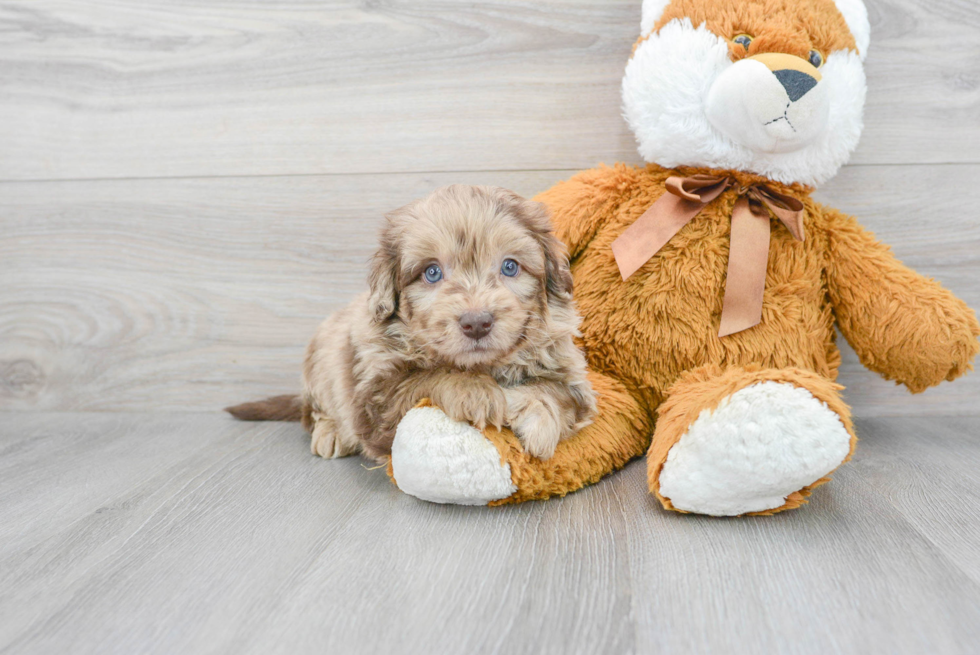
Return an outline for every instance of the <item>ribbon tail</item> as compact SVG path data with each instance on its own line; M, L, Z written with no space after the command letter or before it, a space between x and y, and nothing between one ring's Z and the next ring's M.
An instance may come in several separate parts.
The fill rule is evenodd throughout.
M761 320L770 238L770 227L769 216L761 204L753 205L747 198L743 197L737 201L732 215L729 262L719 333L722 337L742 331L757 325Z

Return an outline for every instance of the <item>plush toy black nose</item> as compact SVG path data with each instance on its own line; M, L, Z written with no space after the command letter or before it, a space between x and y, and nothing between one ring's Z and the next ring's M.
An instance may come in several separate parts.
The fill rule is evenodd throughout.
M816 86L817 80L813 77L803 72L791 69L775 70L773 73L777 78L788 94L790 101L794 102L798 100Z
M465 312L459 319L460 326L464 334L468 337L475 340L479 339L487 335L491 331L494 321L493 315L488 312L484 311L482 312Z

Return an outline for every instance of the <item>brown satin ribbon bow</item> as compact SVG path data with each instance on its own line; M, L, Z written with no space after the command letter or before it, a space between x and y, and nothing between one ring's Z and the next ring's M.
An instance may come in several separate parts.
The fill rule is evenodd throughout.
M778 218L798 241L804 241L804 204L796 198L775 192L765 184L739 188L739 197L732 213L729 261L719 338L756 326L761 320L770 238L769 211ZM671 177L665 182L667 191L621 235L612 244L613 253L624 282L640 268L707 205L736 183L734 178L699 174L687 178Z

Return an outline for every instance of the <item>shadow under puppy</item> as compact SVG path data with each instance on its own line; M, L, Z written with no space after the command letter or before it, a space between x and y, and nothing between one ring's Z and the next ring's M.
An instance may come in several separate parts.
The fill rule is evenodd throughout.
M478 428L510 426L528 453L542 459L552 457L558 442L590 423L595 410L595 398L587 378L585 358L574 342L580 320L572 301L572 281L565 249L552 233L546 207L502 188L455 185L440 189L387 215L369 277L370 290L322 322L306 352L303 397L283 396L227 409L236 417L250 420L301 418L312 435L311 447L314 454L330 458L362 453L379 461L389 457L397 426L406 412L427 397L453 420L468 421Z

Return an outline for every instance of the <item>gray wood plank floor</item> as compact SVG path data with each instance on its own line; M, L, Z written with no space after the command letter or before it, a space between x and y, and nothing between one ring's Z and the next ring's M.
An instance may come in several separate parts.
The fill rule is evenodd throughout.
M642 460L599 484L563 499L494 509L433 505L406 496L358 458L330 462L310 456L303 431L295 424L243 424L215 414L5 413L0 422L0 653L970 653L980 644L980 438L980 418L860 419L858 455L801 510L766 518L715 519L662 512L646 492Z

